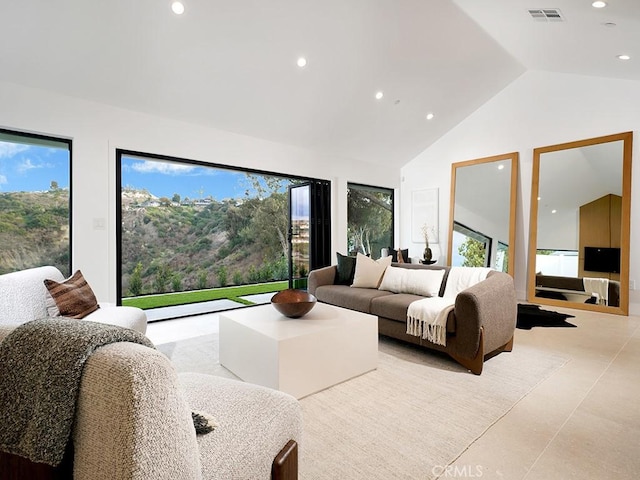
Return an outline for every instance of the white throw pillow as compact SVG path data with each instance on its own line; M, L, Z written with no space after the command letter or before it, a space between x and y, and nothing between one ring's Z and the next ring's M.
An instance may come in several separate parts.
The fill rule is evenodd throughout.
M352 287L367 288L378 288L386 268L390 266L392 258L391 256L381 258L375 261L365 255L358 253L356 259L355 273Z
M388 291L395 293L400 293L402 292L405 273L404 273L407 269L397 267L389 266L385 271L382 281L378 289Z
M407 293L429 297L438 296L445 270L429 269L410 269L390 266L386 270L379 289L389 291L395 293Z
M403 286L404 293L408 293L428 297L434 297L438 296L444 275L445 270L435 269L406 269L404 288Z

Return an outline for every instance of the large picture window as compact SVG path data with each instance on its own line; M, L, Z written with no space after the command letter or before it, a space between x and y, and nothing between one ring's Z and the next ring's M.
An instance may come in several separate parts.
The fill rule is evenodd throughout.
M319 181L255 171L243 170L205 163L118 150L119 203L119 297L123 303L147 309L211 301L226 300L219 309L231 308L254 303L254 296L260 294L268 300L268 294L287 288L291 284L303 288L314 258L309 249L324 247L313 243L311 221L313 203L309 197Z
M349 183L347 193L347 229L349 254L361 253L369 256L374 259L379 259L382 248L394 248L393 241L393 229L394 193L392 189L361 185Z
M70 275L71 253L70 235L71 225L70 217L71 205L71 141L46 136L22 133L0 129L0 274L46 265L54 265L65 275Z

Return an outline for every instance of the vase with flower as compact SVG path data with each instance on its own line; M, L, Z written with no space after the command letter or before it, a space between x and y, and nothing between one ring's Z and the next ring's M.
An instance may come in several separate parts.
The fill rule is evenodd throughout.
M429 246L429 228L425 223L422 227L422 232L424 237L425 243L425 248L423 254L423 263L431 263L432 261L432 251L430 247Z

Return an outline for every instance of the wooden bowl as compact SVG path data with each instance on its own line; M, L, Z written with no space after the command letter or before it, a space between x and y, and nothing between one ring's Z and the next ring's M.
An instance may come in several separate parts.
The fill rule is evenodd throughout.
M294 318L298 318L303 316L311 310L315 305L317 300L315 296L303 290L291 289L286 289L275 294L271 300L272 305L282 314L287 317Z

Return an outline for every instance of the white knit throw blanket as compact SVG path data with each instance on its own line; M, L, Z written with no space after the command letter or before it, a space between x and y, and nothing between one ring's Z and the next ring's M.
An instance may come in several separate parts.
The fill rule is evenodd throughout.
M443 297L430 297L412 302L409 306L407 313L407 334L421 337L435 344L446 346L446 326L449 313L453 310L457 294L462 291L484 280L487 276L491 269L482 267L452 267L449 272Z
M421 337L435 344L446 346L446 324L449 313L454 309L455 297L430 297L415 301L410 304L407 313L407 334Z
M598 299L598 303L602 305L608 305L608 295L609 279L603 278L595 278L583 277L583 282L584 288L586 293L597 294Z
M445 288L444 297L455 297L459 293L476 284L486 279L491 269L484 267L459 267L455 266L450 269Z

